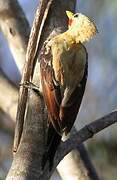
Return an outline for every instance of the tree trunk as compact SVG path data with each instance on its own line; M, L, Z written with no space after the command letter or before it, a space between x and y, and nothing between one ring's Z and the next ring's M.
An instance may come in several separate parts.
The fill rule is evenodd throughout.
M47 118L43 100L44 99L30 89L29 94L27 112L23 130L23 134L21 140L18 150L13 159L12 165L6 179L9 180L24 180L29 179L27 180L38 179L49 179L52 173L46 172L42 177L42 172L40 166L43 150L44 152L44 143L45 141L44 136L44 132L46 124L46 120ZM30 28L22 10L19 6L16 0L0 0L0 25L1 29L5 36L19 68L21 72L25 59L26 49L29 32ZM73 11L75 6L75 0L55 0L52 6L48 17L42 33L41 44L42 44L48 36L52 33L59 33L67 28L66 24L67 19L65 13L66 10L69 10ZM86 179L90 179L89 173L89 169L84 166L77 165L77 164L73 157L73 161L75 162L76 166L74 170L81 174ZM40 81L39 72L39 62L36 65L34 76L34 81L38 86ZM71 179L75 177L72 168L71 174L73 175ZM63 177L65 176L62 170L61 176ZM83 163L82 158L79 162ZM61 172L60 168L57 169ZM77 157L80 158L80 156Z

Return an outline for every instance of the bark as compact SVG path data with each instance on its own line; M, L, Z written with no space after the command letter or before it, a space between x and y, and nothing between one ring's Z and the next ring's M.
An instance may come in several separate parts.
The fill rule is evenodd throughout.
M28 23L27 19L26 19L23 11L16 0L11 0L13 1L7 0L0 0L0 28L4 35L7 41L13 56L18 67L21 73L22 70L25 58L23 57L25 57L27 45L30 31L29 23Z
M24 64L28 40L29 39L30 27L25 15L17 0L11 0L13 1L7 0L0 0L0 29L7 41L12 54L14 58L18 68L21 74ZM11 117L13 121L15 121L17 104L18 94L18 88L17 88L11 84L1 73L0 80L0 89L1 87L0 96L0 101L1 109ZM2 92L6 92L4 93L8 95L7 96L3 96ZM8 98L8 102L7 100Z
M22 134L26 109L27 102L28 96L28 89L26 86L27 82L28 82L32 81L35 65L36 62L38 57L37 54L39 55L39 49L41 33L46 19L47 17L50 6L52 4L52 0L45 0L41 2L39 7L38 7L36 12L35 17L31 31L26 54L26 58L22 75L21 84L19 92L19 97L17 111L16 120L15 135L14 140L14 144L13 151L16 152L19 145ZM39 81L39 78L38 79Z
M7 115L8 113L9 118L13 120L15 122L16 113L18 98L18 90L16 86L15 86L8 80L6 78L3 74L4 73L0 72L0 107ZM4 91L4 96L3 94Z
M69 139L62 143L61 144L59 148L58 149L58 157L56 160L58 161L57 159L59 159L60 162L59 153L60 155L62 151L63 153L63 157L73 150L73 149L77 148L78 145L84 142L88 139L93 137L96 134L102 130L106 128L115 123L117 123L117 110L116 110L112 112L99 119L96 120L83 127L82 129L77 132L73 131L76 133L72 134L72 135ZM66 152L65 150L66 148ZM65 155L64 153L65 151ZM62 160L62 157L61 158Z
M96 172L94 167L92 163L89 158L89 155L88 155L86 150L83 144L79 145L78 144L77 148L73 148L76 150L73 150L65 156L63 160L58 164L57 169L59 172L59 173L63 180L72 180L76 179L81 180L87 180L91 179L94 180L99 180L99 179Z
M6 179L23 179L21 180L28 179L39 179L41 175L40 164L41 159L44 147L44 129L46 122L46 114L44 110L44 106L42 97L32 91L29 92L28 107L26 120L24 125L23 134L20 145L18 151L14 157L12 165L8 175ZM29 25L21 8L16 0L0 0L0 27L6 38L8 42L9 46L17 64L20 71L21 72L24 63L25 57L28 38L30 29ZM49 16L43 31L43 35L41 39L41 45L50 34L51 33L64 31L66 27L66 21L65 10L74 10L75 0L56 0L52 6ZM89 175L89 171L85 166L79 165L74 169L68 170L73 174L74 170L79 174L86 174L87 179L90 179ZM37 62L34 78L34 82L39 86L39 65ZM48 171L45 175L43 179L47 179L52 175ZM83 163L82 158L80 162L79 156L78 155L79 162ZM64 177L64 172L59 174ZM73 164L77 164L75 160L73 160ZM14 115L10 116L14 119ZM14 91L11 87L12 93ZM4 108L5 112L7 109ZM60 172L62 171L59 169ZM74 178L74 176L71 177ZM11 100L12 102L12 97Z
M39 179L41 175L41 170L39 165L40 165L42 155L44 148L44 123L46 120L44 110L44 105L42 99L36 94L32 91L30 91L30 95L28 100L28 104L27 117L24 126L23 133L19 147L17 152L14 158L11 169L7 177L7 179L12 179L10 178L19 179L30 179L34 178L35 179ZM49 14L50 17L46 23L45 27L44 28L42 38L43 36L42 42L45 40L52 31L59 27L65 30L66 19L62 18L62 17L66 17L65 14L65 9L70 9L70 5L73 11L74 3L74 1L66 1L58 0L53 3L51 11ZM33 75L37 85L39 82L39 73L38 76L38 80L36 80L38 75ZM48 172L44 178L42 179L48 179L51 175L52 174ZM37 69L38 71L38 66L39 64L37 63ZM61 12L61 15L58 13ZM16 170L19 169L19 171Z

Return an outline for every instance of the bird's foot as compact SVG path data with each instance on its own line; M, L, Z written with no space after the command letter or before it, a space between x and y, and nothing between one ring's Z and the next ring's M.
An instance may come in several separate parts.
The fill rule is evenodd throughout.
M20 83L19 85L29 89L32 90L37 93L41 96L41 94L38 86L31 82L27 81L23 82L25 83Z

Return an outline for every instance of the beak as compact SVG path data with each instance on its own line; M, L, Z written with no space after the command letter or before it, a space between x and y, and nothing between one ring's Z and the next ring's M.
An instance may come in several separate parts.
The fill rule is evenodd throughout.
M75 14L70 11L66 11L66 13L69 19L72 19L74 15Z

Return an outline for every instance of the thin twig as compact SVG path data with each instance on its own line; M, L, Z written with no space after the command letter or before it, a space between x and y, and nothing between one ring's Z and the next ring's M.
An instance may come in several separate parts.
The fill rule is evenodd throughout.
M29 40L27 49L25 65L24 66L22 77L21 84L25 84L25 83L30 81L31 80L33 76L33 72L35 56L37 48L38 45L40 40L41 34L49 9L52 2L52 0L42 0L40 6L38 6L33 24ZM16 152L19 144L22 133L23 128L24 120L25 113L27 100L28 94L28 88L24 87L26 86L21 86L20 88L19 95L17 113L16 120L16 124L14 142L14 149L13 147L14 152Z

